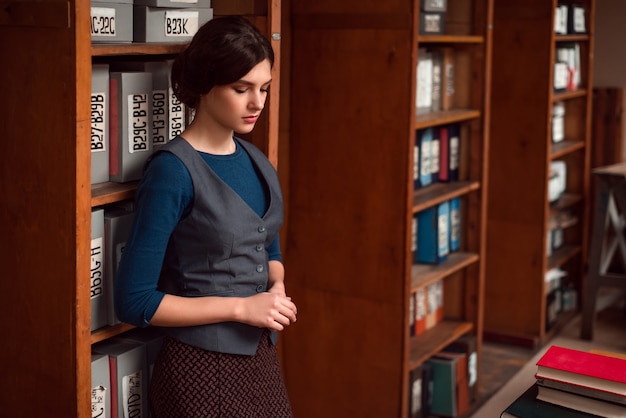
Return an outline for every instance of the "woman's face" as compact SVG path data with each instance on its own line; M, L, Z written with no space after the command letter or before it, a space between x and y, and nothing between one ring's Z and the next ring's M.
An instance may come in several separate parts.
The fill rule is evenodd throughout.
M251 69L248 73L239 80L231 84L213 87L207 94L202 97L200 106L204 107L204 111L211 120L221 128L242 134L250 132L253 128L265 104L271 80L271 67L268 60L264 60Z

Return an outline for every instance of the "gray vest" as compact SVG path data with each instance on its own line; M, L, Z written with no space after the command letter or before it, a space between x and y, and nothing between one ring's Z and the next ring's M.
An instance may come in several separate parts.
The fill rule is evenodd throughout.
M177 137L159 150L173 152L184 164L190 173L194 190L194 199L191 213L178 223L169 240L159 281L159 290L171 294L188 297L210 296L233 297L247 297L267 290L268 280L268 262L266 248L276 237L283 221L283 200L277 173L262 152L252 144L242 140L238 140L249 155L269 187L270 199L269 208L261 219L235 191L230 188L206 163L198 153L185 139ZM181 327L162 327L164 332L184 343L208 350L227 353L249 355L254 355L264 329L236 322L226 322L201 326ZM276 331L271 334L274 344L276 340Z

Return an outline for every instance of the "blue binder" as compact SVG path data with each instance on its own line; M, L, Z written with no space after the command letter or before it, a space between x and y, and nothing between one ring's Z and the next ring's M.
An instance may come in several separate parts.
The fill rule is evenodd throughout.
M418 213L417 257L415 262L429 264L439 264L446 260L449 253L449 217L450 209L449 202L446 201L436 206L431 207Z
M460 250L461 238L461 224L462 220L461 211L461 200L460 196L449 200L450 206L450 225L449 229L450 241L450 252L454 252Z

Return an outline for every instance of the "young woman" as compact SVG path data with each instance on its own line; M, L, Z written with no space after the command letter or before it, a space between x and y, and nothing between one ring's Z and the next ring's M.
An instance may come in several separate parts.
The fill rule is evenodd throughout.
M150 400L153 413L158 417L291 417L291 409L282 379L275 346L277 332L296 321L297 307L286 294L278 234L283 218L283 201L277 174L263 153L251 144L233 135L251 132L264 106L270 85L274 56L270 43L255 27L241 17L215 18L200 28L189 45L176 59L172 68L172 84L177 98L195 111L193 120L183 133L155 152L147 164L136 195L136 219L119 265L115 286L115 309L120 320L141 327L160 326L166 337L154 369L150 389Z

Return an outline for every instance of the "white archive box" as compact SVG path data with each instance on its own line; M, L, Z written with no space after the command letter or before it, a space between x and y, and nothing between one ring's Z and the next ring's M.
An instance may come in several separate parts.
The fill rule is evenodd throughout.
M200 26L207 22L213 18L213 8L165 8L136 5L134 8L134 36L133 38L135 42L174 42L172 43L190 41Z
M133 41L133 7L132 0L122 0L112 1L103 0L96 2L91 1L90 21L92 42L129 43Z

